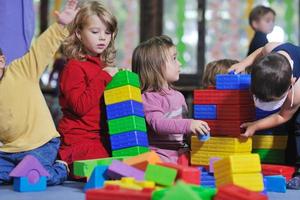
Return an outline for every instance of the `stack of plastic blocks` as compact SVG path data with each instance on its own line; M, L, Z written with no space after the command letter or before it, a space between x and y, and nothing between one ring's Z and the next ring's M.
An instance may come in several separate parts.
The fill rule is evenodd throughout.
M211 158L215 157L219 158L223 158L234 154L250 154L252 149L252 139L250 138L245 138L223 137L212 137L207 141L203 142L199 140L196 136L192 136L191 141L191 164L194 165L201 165L208 166Z
M288 136L287 126L284 124L282 125L271 129L265 130L263 130L255 133L255 135L253 138L253 153L257 153L260 155L261 161L262 163L277 164L281 164L285 163L285 150L287 146L287 142ZM274 111L265 111L258 108L256 108L256 119L258 120L266 117L274 113L279 111L279 109Z
M216 77L217 89L204 89L194 90L194 118L204 120L208 123L211 129L211 136L230 136L235 137L239 136L243 132L240 128L241 124L246 121L251 121L254 119L255 111L252 96L248 90L250 83L246 84L241 80L240 76L250 76L248 75L242 75L227 74L223 75L217 75Z
M215 181L214 174L208 171L208 169L207 171L205 167L199 167L199 169L201 173L200 177L201 185L203 186L215 188Z
M258 154L248 154L246 155L232 155L230 156L215 162L214 165L214 174L216 181L216 186L219 187L228 184L232 184L243 187L252 191L260 192L264 190L263 175L262 177L260 160Z
M140 84L138 75L134 73L127 70L123 70L125 71L120 71L114 76L112 80L107 86L104 93L104 97L106 106L107 117L113 157L118 156L132 156L140 154L149 151L148 146L148 141L145 121L140 88Z

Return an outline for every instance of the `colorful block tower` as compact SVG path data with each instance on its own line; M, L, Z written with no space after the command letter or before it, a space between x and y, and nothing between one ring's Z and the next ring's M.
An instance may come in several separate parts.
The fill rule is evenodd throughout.
M194 118L203 120L207 122L210 128L210 134L212 137L206 142L199 141L196 137L192 137L191 144L192 151L191 154L191 163L194 165L209 165L210 158L214 157L223 158L232 154L249 154L252 149L252 143L251 139L247 139L243 140L238 138L243 131L239 126L244 122L254 120L255 111L252 96L248 89L250 85L250 75L221 74L216 76L216 89L200 89L194 91Z
M107 117L113 157L120 156L134 156L149 151L148 146L148 140L146 130L146 124L145 122L141 95L139 78L137 74L134 73L127 70L123 70L125 71L120 71L114 76L112 80L107 86L104 93L104 97L106 106Z

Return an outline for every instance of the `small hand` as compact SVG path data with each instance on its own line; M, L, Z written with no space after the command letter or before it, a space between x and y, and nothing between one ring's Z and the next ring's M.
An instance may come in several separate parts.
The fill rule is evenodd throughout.
M244 123L239 127L246 129L245 133L241 134L241 136L246 137L252 137L255 133L256 131L255 122L246 122L248 123Z
M240 62L241 63L237 63L231 66L228 70L228 72L232 72L232 71L236 74L238 74L242 72L244 72L246 67Z
M6 60L4 55L0 55L0 69L4 69L5 68Z
M103 68L103 70L110 74L112 77L118 72L118 68L116 67L107 67Z
M208 135L210 131L210 129L208 125L205 121L197 120L193 120L190 127L191 133L197 135L201 134L202 135Z
M64 8L61 12L55 11L54 13L57 19L57 22L63 25L67 25L72 22L76 15L79 10L79 8L77 8L78 1L76 0L68 0Z

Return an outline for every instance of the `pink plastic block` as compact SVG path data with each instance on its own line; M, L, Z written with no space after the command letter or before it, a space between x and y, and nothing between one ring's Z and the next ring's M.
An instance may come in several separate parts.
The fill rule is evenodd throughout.
M209 171L210 173L214 173L214 169L213 166L214 162L218 161L219 160L221 159L218 157L212 157L211 159L210 157Z

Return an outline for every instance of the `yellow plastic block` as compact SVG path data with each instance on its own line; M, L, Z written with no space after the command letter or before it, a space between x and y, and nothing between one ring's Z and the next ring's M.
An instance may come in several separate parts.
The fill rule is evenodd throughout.
M144 153L127 159L123 160L123 162L136 168L140 169L144 171L146 170L148 164L155 164L161 162L161 160L159 156L153 151L149 151L151 152Z
M210 158L214 157L218 157L222 159L223 158L227 157L231 155L246 155L251 153L249 152L250 153L243 152L245 153L226 152L222 152L204 151L193 151L192 149L191 154L191 164L194 165L209 165Z
M138 181L136 180L132 177L124 177L120 180L105 181L104 184L105 185L117 185L121 187L122 188L127 189L138 190L142 190L144 188L155 188L155 183L152 181Z
M264 135L256 135L254 136L253 137L253 149L286 149L288 136L282 136Z
M260 159L258 154L248 154L246 155L232 155L223 159L219 160L214 163L214 174L215 178L226 176L231 174L240 173L252 173L261 172L261 168Z
M223 137L212 137L207 141L203 142L198 139L197 136L192 136L191 143L191 147L193 151L198 151L198 150L202 151L206 150L207 151L211 151L218 152L216 151L225 152L251 152L252 148L252 139L250 138L243 138Z
M134 100L140 102L142 102L141 91L139 88L131 86L132 85L127 85L122 87L114 88L109 90L105 90L104 93L105 104L108 105L121 102L124 101L130 100Z
M245 174L241 173L242 174L232 174L228 176L219 178L216 178L216 186L219 187L223 185L230 184L232 184L240 186L248 189L254 191L258 192L263 191L264 187L263 181L263 177L261 173L249 173Z

